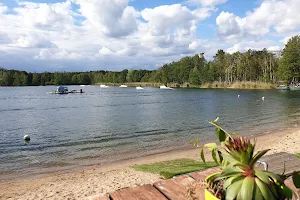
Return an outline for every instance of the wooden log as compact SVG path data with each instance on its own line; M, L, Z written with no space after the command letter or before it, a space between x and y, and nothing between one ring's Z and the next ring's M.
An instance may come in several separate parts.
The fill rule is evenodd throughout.
M152 185L148 184L146 185L140 186L132 188L128 188L117 191L110 194L111 199L114 200L166 200L168 199L155 188Z
M161 181L154 183L154 187L155 187L169 199L176 200L186 199L187 198L187 194L189 187L195 180L189 176L188 175L184 175L184 176L177 177L172 179L166 180Z

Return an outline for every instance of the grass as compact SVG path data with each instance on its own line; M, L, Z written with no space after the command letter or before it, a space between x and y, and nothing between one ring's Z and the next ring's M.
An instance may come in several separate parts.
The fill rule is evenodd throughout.
M295 155L299 158L300 158L300 153L296 153Z
M196 171L202 170L216 166L217 165L213 162L207 162L206 164L202 162L190 159L175 159L177 160L173 160L160 162L149 164L130 166L133 168L139 171L154 173L158 173L166 179L171 178L177 175L183 174Z
M223 88L240 89L274 89L275 87L275 85L270 83L248 81L244 82L241 82L237 81L230 84L222 82L204 83L206 84L201 85L201 88Z

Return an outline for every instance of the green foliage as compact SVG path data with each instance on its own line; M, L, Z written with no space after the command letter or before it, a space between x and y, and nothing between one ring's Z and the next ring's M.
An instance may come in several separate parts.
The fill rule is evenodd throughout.
M278 74L281 79L290 82L295 82L300 81L300 36L298 35L289 39L289 40L285 46L282 58L279 63L279 65Z
M209 162L205 164L201 162L190 159L178 159L174 160L159 162L151 164L137 165L131 167L137 170L146 172L157 173L161 175L166 179L171 178L177 175L183 174L196 171L203 170L210 167L214 167L216 165L212 162Z
M249 200L256 199L254 200L263 199L267 200L272 199L291 199L293 195L293 191L284 184L284 180L290 177L292 177L295 187L300 189L300 172L294 172L287 174L278 175L268 171L256 169L255 165L259 159L263 157L269 150L269 149L261 151L255 153L255 141L243 137L234 133L230 133L224 130L219 124L218 119L209 123L216 127L216 136L218 137L222 150L214 143L205 144L202 149L201 150L201 158L205 163L204 153L203 148L206 148L211 151L212 157L215 163L220 166L222 172L209 176L206 180L209 186L209 189L213 192L215 196L221 199L236 199ZM223 183L223 190L215 190L220 183ZM195 141L194 146L198 146L199 140ZM298 196L295 192L294 196Z

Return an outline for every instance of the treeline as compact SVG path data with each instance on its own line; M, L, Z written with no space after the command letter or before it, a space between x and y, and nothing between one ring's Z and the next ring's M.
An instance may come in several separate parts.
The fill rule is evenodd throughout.
M40 73L28 73L24 71L11 70L7 70L3 68L0 68L0 86L24 86L53 85L87 85L99 83L117 83L134 82L138 82L145 81L145 78L154 71L144 70L124 70L120 72L102 71L80 72L56 72L52 73L48 72Z
M168 84L171 83L181 84L186 83L197 86L205 83L220 82L229 84L240 81L244 82L248 81L270 83L274 84L281 80L291 83L300 81L300 36L294 36L287 43L281 55L276 55L272 52L266 50L258 51L249 50L243 53L239 52L231 54L227 53L222 50L218 50L212 61L205 60L204 54L198 54L181 58L179 61L166 64L156 70L140 70L126 69L120 72L104 71L76 72L60 72L28 73L24 71L8 70L0 67L0 86L7 86L47 85L86 85L100 83L152 82Z

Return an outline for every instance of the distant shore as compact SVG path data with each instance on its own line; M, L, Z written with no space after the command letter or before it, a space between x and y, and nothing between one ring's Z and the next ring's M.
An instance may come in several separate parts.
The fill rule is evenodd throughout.
M201 85L194 85L187 83L177 84L179 83L167 83L167 84L156 82L140 82L120 83L96 83L96 85L118 86L122 85L126 85L130 87L135 87L139 86L146 87L160 87L161 85L165 85L172 88L210 88L231 89L276 89L276 85L275 84L260 82L252 82L250 81L240 82L235 82L229 83L223 82L219 82L205 83Z
M146 87L156 87L158 88L163 85L173 88L206 88L233 89L276 89L276 84L260 82L247 81L243 82L231 82L233 83L219 82L215 81L210 83L205 83L201 85L195 85L188 83L184 83L180 84L176 83L166 83L168 84L157 82L136 82L116 83L107 83L101 82L93 84L92 85L100 86L99 85L115 86L117 87L122 85L126 85L129 87L139 87L137 86ZM31 85L30 85L26 86L0 86L1 87L31 87ZM41 86L58 86L56 85L39 85ZM34 87L39 86L37 85L32 85ZM84 86L82 85L73 85L76 86Z
M199 149L190 149L186 150L174 151L133 159L118 162L104 165L89 166L83 168L66 171L51 173L19 180L16 176L14 180L2 180L0 183L0 190L5 192L0 193L0 199L44 199L48 198L53 199L89 199L89 197L101 196L103 194L123 188L138 185L150 183L160 180L159 175L139 172L127 167L132 165L150 163L181 158L199 159ZM291 128L270 133L261 133L261 135L257 137L257 150L267 149L271 148L270 154L283 151L291 153L300 153L300 127L293 127Z

